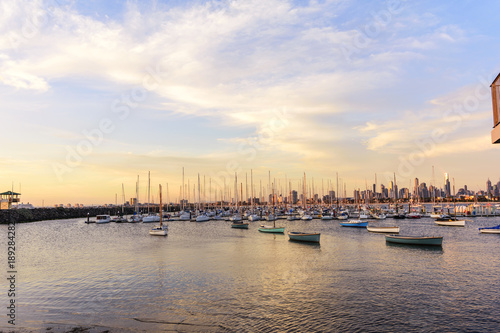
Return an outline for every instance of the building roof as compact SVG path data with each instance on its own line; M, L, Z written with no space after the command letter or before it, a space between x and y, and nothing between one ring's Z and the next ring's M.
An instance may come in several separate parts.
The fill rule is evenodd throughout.
M0 195L22 195L19 193L14 192L10 191L6 191L8 192L0 193Z
M495 78L490 86L490 87L494 85L496 81L500 78L500 73L499 73L496 78Z

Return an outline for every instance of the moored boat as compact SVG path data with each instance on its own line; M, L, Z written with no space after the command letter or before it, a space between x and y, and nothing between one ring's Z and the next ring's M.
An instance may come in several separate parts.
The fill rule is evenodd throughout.
M168 233L168 226L167 224L163 224L162 203L162 187L160 183L159 187L160 205L159 225L154 226L153 228L149 230L149 234L151 235L158 236L166 236Z
M415 212L412 212L408 214L407 213L406 218L411 219L419 219L423 216L419 213Z
M285 227L278 227L265 225L261 225L258 229L258 231L268 233L284 233Z
M442 226L460 226L464 227L465 225L465 220L459 220L455 218L443 219L440 218L435 220L435 224Z
M142 215L138 214L135 214L130 217L129 216L128 222L131 223L135 223L142 222Z
M233 222L231 225L232 228L244 229L248 229L249 223L245 222L241 222L241 221L239 222Z
M319 243L320 241L320 233L314 233L294 232L288 232L289 239L295 241L306 242Z
M146 216L143 217L142 220L143 223L150 223L159 222L161 217L153 213L151 213Z
M498 234L500 234L500 225L498 225L494 227L485 227L479 228L480 233Z
M205 214L203 214L196 217L196 222L206 222L210 220L209 216Z
M367 231L377 233L399 233L399 227L397 226L367 226Z
M248 219L250 221L257 221L261 218L257 215L255 214L253 214L249 216Z
M95 223L98 224L108 223L111 222L111 218L110 215L98 215L97 214Z
M366 228L368 224L368 221L354 220L348 220L350 221L340 222L339 222L341 226L346 227L357 227Z
M385 235L386 242L402 244L415 245L423 245L442 246L443 236L413 236L393 235Z

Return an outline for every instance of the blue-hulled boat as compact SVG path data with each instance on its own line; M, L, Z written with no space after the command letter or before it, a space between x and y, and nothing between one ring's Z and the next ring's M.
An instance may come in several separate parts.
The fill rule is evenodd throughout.
M485 227L479 228L480 233L487 233L496 234L500 234L500 225L498 225L494 227Z
M423 245L442 246L443 236L413 236L391 235L385 235L386 242L402 244L415 245Z
M341 226L346 227L357 227L366 228L368 224L368 221L354 220L350 220L343 222L339 222Z

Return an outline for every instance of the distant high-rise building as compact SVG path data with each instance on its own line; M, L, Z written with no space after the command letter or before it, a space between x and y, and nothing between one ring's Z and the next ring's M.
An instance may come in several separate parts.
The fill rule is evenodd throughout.
M332 198L334 200L336 199L336 195L335 191L329 191L329 195L331 199Z
M451 196L451 187L449 179L449 177L448 173L446 173L444 174L445 178L445 196L447 197Z
M487 196L491 196L492 194L492 184L489 178L488 179L486 183L486 192Z
M423 198L425 199L430 197L430 194L425 182L419 185L419 198Z

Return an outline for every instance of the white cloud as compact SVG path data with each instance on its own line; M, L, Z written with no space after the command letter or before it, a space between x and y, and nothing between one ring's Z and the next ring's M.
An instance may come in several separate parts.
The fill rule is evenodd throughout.
M84 16L71 4L48 9L40 2L3 1L0 5L0 73L2 85L51 95L57 100L58 84L78 89L96 90L96 99L101 92L121 95L141 87L145 78L160 85L149 94L156 95L141 105L146 111L137 114L137 121L164 125L171 114L209 118L215 129L209 134L214 141L219 130L241 128L253 138L264 134L275 110L287 109L286 125L273 131L273 138L260 147L262 162L290 160L286 163L341 163L354 170L362 155L404 154L415 148L415 142L429 137L434 129L441 128L448 139L435 149L449 149L452 142L475 149L469 142L480 143L480 134L465 132L487 121L488 100L483 97L457 128L457 116L444 116L456 103L464 105L466 96L476 97L475 87L440 87L430 99L427 90L404 90L406 83L415 81L433 85L442 72L430 73L429 66L438 67L448 62L432 59L435 54L466 43L470 40L458 22L450 22L428 11L402 10L364 47L359 47L349 60L341 50L342 46L355 46L355 38L361 31L352 26L352 10L361 11L348 1L312 2L299 6L284 0L223 2L213 1L198 2L170 7L161 3L153 11L131 1L124 5L123 15L111 20L103 15ZM207 159L230 156L246 138L242 134L222 140L222 147L207 152ZM172 152L154 147L146 158L162 157ZM49 133L66 141L72 134L55 128ZM39 18L33 32L26 34L26 19ZM59 113L70 115L76 111L69 107ZM406 101L404 107L396 103L398 99ZM124 147L130 148L131 142L122 142ZM136 133L146 138L150 133ZM361 17L372 17L365 11ZM112 102L99 100L104 105Z

